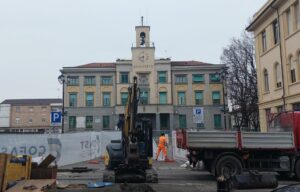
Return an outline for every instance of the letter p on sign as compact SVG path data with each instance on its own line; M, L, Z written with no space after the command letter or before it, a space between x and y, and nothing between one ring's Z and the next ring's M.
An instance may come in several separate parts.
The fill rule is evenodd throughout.
M51 124L54 124L61 123L62 119L62 112L51 112Z

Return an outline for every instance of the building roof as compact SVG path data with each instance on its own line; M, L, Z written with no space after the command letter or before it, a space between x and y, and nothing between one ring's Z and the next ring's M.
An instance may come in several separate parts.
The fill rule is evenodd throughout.
M4 100L1 104L5 104L18 105L49 105L51 103L62 103L62 99L8 99Z
M206 63L198 61L197 61L191 60L193 61L171 61L171 65L174 66L208 66L213 65L215 64ZM116 64L114 63L88 63L90 64L85 64L77 66L74 67L76 68L115 68L116 66Z
M173 66L208 66L213 65L215 64L206 63L197 61L193 61L194 60L190 61L172 61L171 64Z
M76 68L115 68L115 63L91 63L87 64L76 66Z
M267 15L271 11L275 12L276 11L276 7L278 7L278 3L279 4L283 2L283 0L268 0L254 15L251 22L246 28L247 31L253 31L256 26L261 20L264 16L265 15Z

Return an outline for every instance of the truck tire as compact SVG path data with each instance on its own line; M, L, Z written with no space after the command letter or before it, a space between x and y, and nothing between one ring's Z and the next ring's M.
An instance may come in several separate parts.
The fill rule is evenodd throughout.
M300 159L298 159L295 164L295 168L294 169L295 175L298 180L300 179Z
M225 176L223 177L228 178L232 176L241 174L242 172L242 165L239 159L233 156L231 156L227 155L220 158L217 162L215 168L216 177Z

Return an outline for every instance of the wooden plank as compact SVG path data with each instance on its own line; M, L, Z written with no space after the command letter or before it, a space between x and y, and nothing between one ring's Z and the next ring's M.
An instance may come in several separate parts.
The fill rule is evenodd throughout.
M0 192L2 192L3 183L4 181L4 177L6 165L6 159L7 155L5 154L0 154Z
M54 179L43 179L41 180L24 180L19 182L13 187L7 190L6 192L29 192L27 191L34 192L41 192L46 190L44 189L52 189L54 188L56 184L56 180ZM24 189L24 187L28 187L30 186L33 188L37 188L32 190Z
M56 158L51 154L50 154L37 166L40 168L47 168Z

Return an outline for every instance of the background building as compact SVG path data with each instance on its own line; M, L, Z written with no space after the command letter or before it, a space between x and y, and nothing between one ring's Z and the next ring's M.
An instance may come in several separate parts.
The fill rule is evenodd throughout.
M52 128L51 124L50 115L51 111L61 111L62 101L61 99L8 99L3 101L0 105L0 121L1 119L0 128L1 132L28 132L26 133L33 132L43 133Z
M260 125L262 131L267 131L268 114L271 113L281 112L285 109L288 111L300 111L300 29L300 15L299 0L269 0L254 16L253 21L246 30L254 32L255 39L258 87L259 95Z
M172 61L168 58L156 59L154 43L150 43L150 27L142 25L136 27L136 41L131 48L132 56L131 60L116 59L116 62L108 63L93 63L72 67L64 67L61 71L67 78L67 83L64 90L65 108L67 115L65 118L65 131L100 130L115 129L120 114L124 114L124 107L126 103L128 94L128 88L132 82L133 76L137 76L140 90L140 104L137 112L151 120L155 130L167 130L181 128L216 129L224 129L221 110L223 101L222 84L216 73L220 72L223 65L212 64L195 61ZM196 107L202 107L200 111L203 116L203 122L195 117Z

